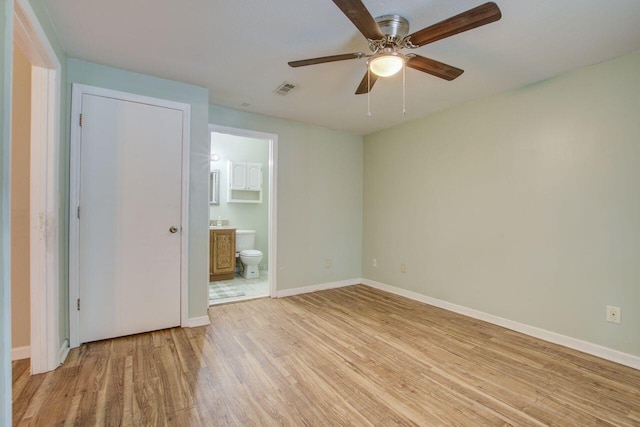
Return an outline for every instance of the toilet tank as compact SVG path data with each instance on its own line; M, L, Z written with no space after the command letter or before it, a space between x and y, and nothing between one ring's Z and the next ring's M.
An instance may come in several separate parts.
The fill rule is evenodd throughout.
M236 252L240 252L244 250L254 249L256 232L255 230L242 230L238 229L236 232Z

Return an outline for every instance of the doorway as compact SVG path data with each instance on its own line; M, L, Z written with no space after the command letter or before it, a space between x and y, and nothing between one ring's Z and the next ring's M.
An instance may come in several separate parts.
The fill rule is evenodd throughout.
M59 276L61 215L59 202L60 192L60 121L61 65L28 0L15 0L13 17L15 49L18 63L22 66L21 76L14 76L23 86L17 108L21 111L17 126L21 149L16 158L27 170L13 171L10 180L20 181L21 188L11 190L22 192L22 201L16 200L14 215L26 215L22 224L17 223L16 240L12 242L21 255L22 266L11 266L19 271L16 282L11 285L17 289L16 299L12 298L12 313L17 310L27 310L28 324L24 315L20 320L22 328L20 340L13 349L13 358L30 357L30 368L32 375L53 370L67 357L68 343L63 339L65 326L60 320L60 283ZM26 106L25 92L29 89L30 104Z
M209 125L211 146L210 161L211 170L209 206L210 230L210 278L208 297L210 306L275 295L276 283L276 191L277 135L234 128ZM219 253L224 254L226 246L219 244L222 235L234 235L232 255L223 258L225 270L217 269L222 265Z
M11 289L12 361L26 359L30 357L30 256L30 187L30 159L31 143L30 139L31 121L31 64L20 46L14 43L13 67L12 126L11 161Z

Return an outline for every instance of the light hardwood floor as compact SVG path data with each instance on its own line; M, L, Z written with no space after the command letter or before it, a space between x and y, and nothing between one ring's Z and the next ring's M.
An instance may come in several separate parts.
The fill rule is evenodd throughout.
M293 426L386 425L564 425L569 426L640 425L640 371L603 360L434 307L359 285L281 299L261 299L210 308L212 326L190 329L173 329L88 344L72 351L66 363L54 372L28 377L28 361L13 363L14 423L21 425L125 425L214 426L289 425Z

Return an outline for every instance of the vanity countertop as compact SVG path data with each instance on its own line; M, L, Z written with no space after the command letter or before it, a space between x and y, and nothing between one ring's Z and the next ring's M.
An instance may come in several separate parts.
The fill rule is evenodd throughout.
M210 226L209 229L212 230L233 230L237 228L233 226L232 226Z

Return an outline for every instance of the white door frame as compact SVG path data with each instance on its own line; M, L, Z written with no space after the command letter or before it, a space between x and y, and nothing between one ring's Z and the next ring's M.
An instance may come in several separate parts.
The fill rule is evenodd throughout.
M225 134L243 137L265 140L269 141L269 202L268 211L269 215L268 224L269 231L268 238L268 266L270 289L270 297L275 298L277 287L277 163L278 141L278 134L273 134L212 124L209 124L209 142L211 132L215 132ZM205 299L208 300L208 287Z
M28 0L16 0L13 19L15 40L32 65L30 184L30 308L31 330L30 345L31 373L35 374L53 370L66 358L68 347L65 341L60 348L60 290L59 273L60 251L60 171L59 167L60 151L60 124L61 64Z
M70 348L79 347L79 313L77 309L77 302L79 295L79 221L77 215L77 209L79 205L80 187L80 156L81 128L79 119L82 109L82 97L86 94L106 97L179 110L183 111L183 135L182 140L181 233L180 295L181 327L189 327L188 310L188 243L189 229L188 225L189 203L189 157L190 135L190 105L177 102L80 84L73 84L72 89L71 119L70 130L70 173L69 238L69 304Z

